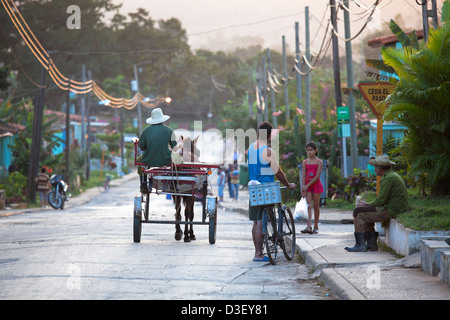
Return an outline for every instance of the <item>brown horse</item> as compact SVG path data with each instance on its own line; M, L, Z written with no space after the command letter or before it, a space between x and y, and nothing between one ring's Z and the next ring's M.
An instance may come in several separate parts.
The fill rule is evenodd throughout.
M194 218L194 210L195 196L184 196L174 195L173 198L174 200L176 213L175 216L176 222L181 221L181 201L182 199L185 209L185 222L192 222ZM198 158L201 152L195 147L199 137L193 140L190 138L184 138L181 135L181 148L182 148L180 153L182 157L184 162L198 162ZM189 242L192 240L196 240L193 229L193 224L185 224L184 238L184 242ZM175 235L175 240L180 241L183 233L181 229L180 224L176 223L175 226L176 230Z

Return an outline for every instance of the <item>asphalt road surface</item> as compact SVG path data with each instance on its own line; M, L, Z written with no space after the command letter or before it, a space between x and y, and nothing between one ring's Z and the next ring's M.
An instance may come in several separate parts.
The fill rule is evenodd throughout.
M208 241L208 225L194 226L197 240L189 243L174 240L174 224L143 224L141 243L134 243L132 230L133 200L138 190L137 180L132 180L98 196L88 203L63 210L49 210L0 218L0 299L91 299L212 300L233 300L237 299L260 300L333 299L331 292L313 279L305 266L297 261L288 262L282 258L275 266L265 263L252 261L253 251L251 236L251 224L246 216L238 213L218 210L217 242L211 246ZM150 218L173 221L174 208L171 200L152 194L151 199ZM200 219L201 205L198 201L195 208L197 215L196 220Z

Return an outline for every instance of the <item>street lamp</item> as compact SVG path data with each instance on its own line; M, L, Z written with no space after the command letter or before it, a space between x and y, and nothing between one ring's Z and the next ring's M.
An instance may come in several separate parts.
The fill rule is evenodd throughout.
M147 97L142 100L146 107L151 109L154 108L158 107L163 103L165 103L170 104L172 100L171 97L156 97L156 98L152 95L149 96L151 97Z

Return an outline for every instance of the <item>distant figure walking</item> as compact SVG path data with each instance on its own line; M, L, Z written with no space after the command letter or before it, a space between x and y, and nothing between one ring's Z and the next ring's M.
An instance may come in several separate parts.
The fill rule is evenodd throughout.
M42 167L40 172L37 176L35 180L36 184L36 190L39 192L40 202L42 208L46 208L47 206L47 200L49 188L49 182L50 178L49 177L46 173L46 168Z

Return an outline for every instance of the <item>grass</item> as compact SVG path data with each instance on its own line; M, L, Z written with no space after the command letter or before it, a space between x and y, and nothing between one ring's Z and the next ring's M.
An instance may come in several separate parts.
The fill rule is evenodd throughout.
M446 197L426 197L418 194L414 191L409 191L409 200L412 210L403 214L399 215L397 219L405 226L414 230L422 231L441 230L450 230L450 198Z
M83 180L82 185L81 183L80 191L82 192L88 189L92 188L97 187L100 181L100 170L90 171L90 177L89 181ZM117 179L118 177L116 173L116 172L103 171L102 174L102 181L105 181L106 177L106 173L113 177L111 178L113 179ZM76 195L80 193L81 192L76 192L75 190L71 190L72 195Z
M450 230L450 198L446 197L438 197L424 196L418 193L418 191L413 189L408 189L408 200L411 207L410 211L398 215L397 220L408 228L419 231L444 230ZM344 210L353 210L355 206L354 201L350 202L342 199L338 199L334 200L327 200L327 207L331 207ZM370 201L376 198L376 192L364 192L361 197L366 201Z

